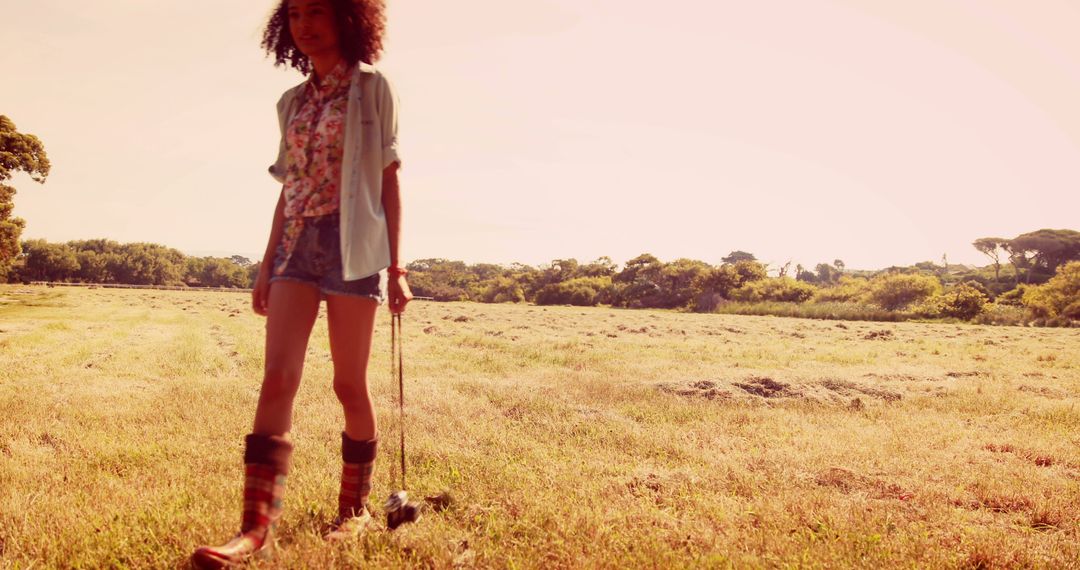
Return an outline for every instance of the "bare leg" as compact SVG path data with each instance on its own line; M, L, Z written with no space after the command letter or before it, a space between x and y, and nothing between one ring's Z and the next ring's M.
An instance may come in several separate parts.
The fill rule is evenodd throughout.
M327 295L329 340L334 367L334 390L343 407L345 419L345 433L351 440L362 441L374 439L377 435L377 425L373 406L368 389L366 372L372 344L375 316L378 305L375 300L361 297L333 295Z
M265 370L252 432L262 435L284 435L291 430L293 400L299 388L309 336L317 316L320 300L320 292L312 286L286 281L276 281L270 287L266 327Z
M270 285L268 301L265 370L252 434L245 438L244 509L241 533L223 545L199 547L192 555L192 563L199 568L235 567L269 547L274 523L281 514L281 503L292 447L287 438L291 423L293 401L299 385L308 339L318 311L320 295L314 287L292 282L277 282Z

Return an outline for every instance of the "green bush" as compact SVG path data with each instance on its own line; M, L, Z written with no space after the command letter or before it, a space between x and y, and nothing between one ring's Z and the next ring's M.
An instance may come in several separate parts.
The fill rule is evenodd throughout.
M505 303L503 302L517 303L525 301L525 296L523 287L511 277L501 276L494 279L489 282L480 297L480 302L491 303Z
M1029 311L1016 305L996 303L988 303L983 309L973 320L974 324L989 325L1006 325L1021 326L1027 323L1030 319L1030 315Z
M965 283L961 283L950 288L942 293L926 299L918 305L915 311L919 315L933 318L942 317L970 320L980 314L988 301L987 295L972 285Z
M869 280L860 277L842 276L839 281L835 286L819 288L814 296L813 301L818 303L833 302L840 302L844 303L857 302L864 300L869 291Z
M770 301L799 303L809 300L814 294L817 289L813 285L787 277L764 279L749 282L731 292L732 299L744 302L755 302Z
M546 305L565 304L579 306L594 306L601 303L610 303L612 284L611 278L607 276L600 277L581 277L547 285L538 291L535 301L537 305Z
M1011 290L1001 293L996 297L995 302L1006 305L1010 305L1019 307L1023 305L1023 296L1028 287L1027 285L1022 284Z
M760 263L744 260L735 263L709 268L699 272L695 275L691 285L691 293L687 299L692 310L703 312L711 311L721 300L731 298L732 292L745 284L766 279L767 275L766 268Z
M1080 320L1080 300L1074 302L1069 305L1062 311L1061 316L1074 320Z
M1022 303L1031 310L1035 316L1042 318L1064 317L1069 319L1076 318L1068 315L1077 313L1078 309L1074 305L1080 304L1080 261L1074 261L1059 267L1056 275L1043 285L1029 287L1023 292Z
M868 301L887 310L901 310L926 299L940 292L942 288L937 278L932 276L912 273L896 273L892 272L876 276L870 281L867 297Z
M750 260L742 260L734 263L733 268L738 275L741 283L746 283L763 280L767 278L767 271L766 266L758 262Z

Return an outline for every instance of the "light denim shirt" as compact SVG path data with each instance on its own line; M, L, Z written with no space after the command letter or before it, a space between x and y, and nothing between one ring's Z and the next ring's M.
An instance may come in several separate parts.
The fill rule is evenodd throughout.
M401 162L398 156L396 99L391 85L384 75L371 65L360 62L353 73L348 94L340 192L340 231L343 280L354 280L369 277L388 267L390 263L389 237L382 201L382 178L384 169L395 162ZM305 82L285 92L276 105L282 137L276 162L268 169L276 181L284 183L286 168L285 132L289 121L300 107Z

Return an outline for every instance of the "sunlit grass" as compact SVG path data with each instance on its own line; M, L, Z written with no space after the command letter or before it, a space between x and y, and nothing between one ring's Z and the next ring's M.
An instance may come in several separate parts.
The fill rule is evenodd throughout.
M378 528L355 543L330 547L319 537L335 510L342 415L334 395L324 315L313 333L295 418L296 452L276 556L266 567L736 567L1070 567L1080 561L1080 330L965 325L861 322L578 308L416 302L405 315L410 491L419 496L450 490L455 505L393 533ZM0 567L176 567L200 544L225 540L239 525L242 437L250 428L260 381L264 328L243 294L1 286L0 291ZM370 373L384 441L372 496L377 504L396 486L396 387L389 378L389 322L381 309Z

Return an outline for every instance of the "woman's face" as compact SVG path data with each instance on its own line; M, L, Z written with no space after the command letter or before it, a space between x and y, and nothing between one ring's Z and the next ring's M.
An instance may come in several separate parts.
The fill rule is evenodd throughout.
M289 27L293 41L302 53L310 58L318 57L339 51L339 42L330 0L288 0L288 9Z

